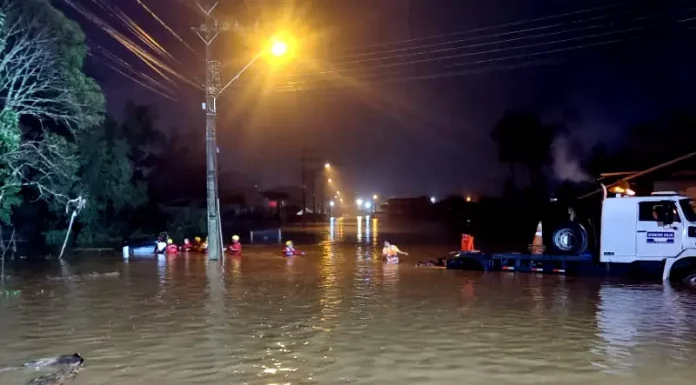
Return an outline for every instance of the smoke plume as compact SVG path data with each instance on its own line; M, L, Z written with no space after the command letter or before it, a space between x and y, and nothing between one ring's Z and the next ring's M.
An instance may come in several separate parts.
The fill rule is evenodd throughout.
M589 174L584 171L581 165L579 156L576 156L572 150L570 139L564 136L559 136L553 141L551 154L552 156L552 167L554 175L559 181L567 181L576 183L591 182L592 180Z

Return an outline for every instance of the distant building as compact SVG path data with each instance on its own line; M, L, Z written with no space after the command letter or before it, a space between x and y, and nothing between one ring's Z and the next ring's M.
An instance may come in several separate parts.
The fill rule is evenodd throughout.
M392 198L387 200L381 207L381 209L387 217L392 217L397 218L401 217L414 218L421 218L429 216L433 213L433 205L428 197L417 197L415 198Z

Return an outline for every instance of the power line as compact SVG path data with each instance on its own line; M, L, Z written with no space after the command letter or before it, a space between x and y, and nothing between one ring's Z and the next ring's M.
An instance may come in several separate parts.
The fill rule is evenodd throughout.
M187 48L193 53L197 53L193 48L170 27L148 7L140 0L136 0L139 5L145 10L169 32Z
M88 55L98 61L100 61L105 65L114 71L131 80L137 84L163 97L173 101L178 101L177 99L149 85L120 69L103 59L96 56L89 52Z
M143 72L138 70L124 60L120 58L103 47L99 45L96 45L97 49L96 51L102 55L107 60L125 70L127 72L135 76L137 76L145 81L149 82L152 86L157 87L164 92L166 92L171 95L174 91L160 82L154 79L148 75ZM96 54L92 56L96 58Z
M174 62L179 63L168 51L134 21L119 8L115 5L111 4L107 4L104 0L91 0L103 9L115 16L121 23L130 30L133 35L134 35L152 50L164 58L168 58Z
M520 29L498 33L476 36L458 39L451 39L435 43L424 44L420 45L403 47L385 50L374 51L366 53L354 54L342 56L338 58L368 57L399 52L406 52L414 50L439 47L444 46L471 41L481 40L491 38L502 37L512 35L516 35L528 32L533 32L551 29L558 27L562 27L573 24L577 24L602 19L607 19L607 15L602 15L589 18L576 20L571 22L558 23L552 24L529 28Z
M440 56L435 56L425 59L404 61L357 68L348 68L325 71L319 71L311 73L300 73L289 75L285 75L282 77L315 77L320 75L324 75L346 73L359 73L368 70L391 68L409 65L433 62L444 62L449 60L498 53L508 51L527 49L577 41L587 40L643 30L653 26L648 25L639 26L601 33L580 35L575 37L554 40L531 44L517 45L482 51L477 51L453 55ZM666 14L663 13L659 14L652 14L629 20L628 23L647 20L651 18L662 16ZM461 49L478 46L478 44L457 47L456 49ZM432 51L417 53L417 54L436 53L440 52L440 50ZM498 45L506 41L490 42L490 44ZM378 76L381 74L377 72L367 76ZM609 25L604 26L597 26L592 28L609 27ZM416 55L412 54L403 56L408 57ZM550 36L546 34L538 37ZM244 85L238 85L235 87L241 87ZM696 10L695 8L686 11Z
M514 41L539 38L567 33L593 29L610 26L611 24L605 25L594 25L586 27L535 35L529 35L510 39L459 46L442 49L411 53L407 54L382 57L351 62L336 63L340 65L355 63L360 63L370 61L385 60L395 58L406 58L436 53L454 51L469 48L493 45L497 45ZM648 19L666 15L670 13L659 13L655 14L651 14L632 19L626 23L630 23L640 21L644 21ZM385 66L404 65L422 62L417 60L393 64L385 64L362 68L376 68ZM328 74L346 71L349 69L338 69L329 71L317 72L317 74ZM690 12L696 10L696 7L690 9L680 11L682 12ZM457 55L452 56L446 56L442 59L452 58ZM431 58L430 60L438 60L438 58ZM293 74L296 76L301 74ZM504 50L507 48L500 48Z
M537 18L521 20L501 24L466 30L449 33L440 34L398 41L366 45L348 48L349 51L375 47L381 47L408 43L427 40L457 36L485 31L526 24L530 24L538 21L551 20L581 14L623 6L625 3L622 2L603 6L588 8L570 12L555 14Z
M509 70L530 67L540 65L529 60L528 62L500 67L484 68L460 71L440 72L429 74L393 78L381 77L371 80L371 82L380 83L390 83L405 82L419 80L426 80L455 77L494 71L501 70ZM525 59L548 54L553 53L570 51L593 47L603 46L615 44L632 39L630 38L624 38L576 46L562 48L529 54L517 55L471 62L454 63L450 67L469 66L516 59ZM307 88L300 88L289 86L285 89L279 89L279 91L309 91L321 89L340 88L345 88L345 85L336 84L327 86ZM557 64L556 63L548 62L543 65ZM391 75L399 75L395 73ZM322 81L314 81L318 83ZM360 77L358 80L364 78Z
M63 0L70 6L88 20L100 28L136 56L160 76L172 84L177 84L167 74L171 75L186 83L191 85L200 90L200 86L190 80L171 67L155 57L137 44L111 26L106 22L85 8L77 4L72 0Z

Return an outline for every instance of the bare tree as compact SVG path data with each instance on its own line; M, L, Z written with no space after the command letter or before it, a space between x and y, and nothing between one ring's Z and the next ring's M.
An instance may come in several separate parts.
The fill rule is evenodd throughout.
M24 8L8 0L0 0L0 102L3 110L13 111L19 117L30 116L40 121L52 121L70 128L80 127L89 107L73 91L65 66L61 65L66 59L60 49L64 44L60 36L43 20L31 13L30 8Z
M45 0L0 0L0 211L8 209L5 200L15 195L24 187L33 187L38 193L38 198L65 207L66 213L72 210L71 226L75 216L85 205L85 199L72 191L75 184L78 165L74 141L52 133L43 123L49 123L65 128L74 135L81 129L90 128L101 120L103 112L103 98L96 83L82 73L81 65L84 58L84 37L77 26ZM40 124L41 131L23 132L20 121L24 117Z
M7 193L22 187L33 187L39 192L39 199L49 199L61 205L66 204L71 200L67 190L74 180L77 169L77 160L74 152L65 150L71 146L64 139L54 135L47 134L43 140L30 140L21 142L15 149L0 155L0 160L5 172L5 179L0 189L0 203Z

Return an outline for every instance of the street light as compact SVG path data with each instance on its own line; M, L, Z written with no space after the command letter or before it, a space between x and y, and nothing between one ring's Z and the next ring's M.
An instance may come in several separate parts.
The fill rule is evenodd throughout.
M373 195L373 200L376 200L374 201L378 200L378 195L374 194L376 195Z
M333 182L331 178L329 178L328 181L329 185L330 184Z
M369 210L372 206L372 202L369 202L369 201L365 203L365 208Z
M363 200L362 199L358 199L356 200L356 204L358 207L362 207L363 203Z
M270 42L270 46L262 50L245 66L223 87L219 91L220 94L224 92L229 86L241 77L241 75L259 59L267 54L271 54L273 56L277 58L284 56L288 53L288 44L284 40L276 39L272 39Z
M325 163L324 168L326 169L330 169L331 167L330 163Z
M271 45L270 51L273 56L279 57L284 55L287 53L288 49L287 43L283 41L279 40L274 40Z
M216 21L214 26L209 23L205 26L201 27L206 36L199 34L206 44L206 98L203 108L206 112L206 165L207 207L208 255L209 260L219 260L222 255L222 237L218 187L217 153L218 149L215 132L216 128L217 113L216 108L217 100L232 83L239 79L243 73L255 63L260 57L270 54L276 57L284 56L288 51L288 45L284 40L277 38L272 39L269 46L262 50L231 79L224 87L219 87L219 62L213 61L210 45L219 32ZM210 22L212 19L209 14L215 6L207 12Z
M331 207L334 207L335 206L335 202L334 201L330 201L330 203L329 203Z

